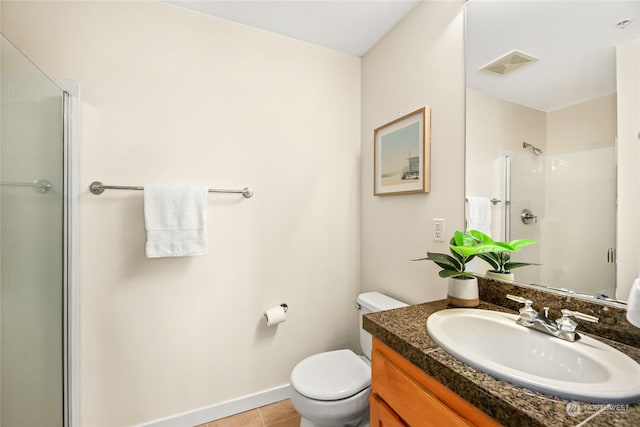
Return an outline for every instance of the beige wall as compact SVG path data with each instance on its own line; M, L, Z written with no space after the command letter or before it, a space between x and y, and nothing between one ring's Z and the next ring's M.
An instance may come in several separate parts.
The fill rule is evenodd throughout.
M638 146L640 135L640 38L617 47L617 68L618 116L618 204L617 217L618 235L617 272L618 284L616 297L627 301L633 280L640 275L640 251L637 243L640 236L640 228L638 221L640 214L640 197L638 189L640 185L640 173L637 168L640 160L640 150Z
M306 355L340 347L356 347L357 316L352 303L359 290L359 244L360 58L202 15L159 2L2 2L3 32L49 75L81 82L81 188L96 180L119 185L197 182L220 188L254 187L255 196L249 200L227 195L210 195L208 209L209 252L204 257L145 260L141 193L111 190L98 197L85 192L81 196L80 424L84 426L123 426L169 416L288 383L290 369ZM262 311L281 302L289 303L288 321L275 328L265 328Z
M547 114L547 154L555 154L583 150L592 150L607 147L611 147L615 144L617 116L616 111L616 94L611 94L568 107L552 111Z
M427 251L448 251L447 244L432 241L432 218L446 218L446 235L463 228L464 182L464 90L463 1L447 2L423 2L362 58L362 109L361 280L363 290L378 290L410 303L415 303L443 298L446 294L446 282L437 276L437 267L429 262L413 262L409 260L425 256ZM431 107L431 192L427 194L373 197L373 129L425 105Z

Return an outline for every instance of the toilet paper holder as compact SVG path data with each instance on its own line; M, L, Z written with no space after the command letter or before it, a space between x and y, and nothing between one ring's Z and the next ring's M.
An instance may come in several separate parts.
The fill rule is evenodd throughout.
M281 303L283 304L279 304L283 309L285 313L288 311L288 305L285 303ZM267 313L265 311L263 314L266 320L267 317Z
M278 306L275 306L265 311L263 314L267 326L274 326L286 320L285 317L286 313L288 310L288 304L283 303Z

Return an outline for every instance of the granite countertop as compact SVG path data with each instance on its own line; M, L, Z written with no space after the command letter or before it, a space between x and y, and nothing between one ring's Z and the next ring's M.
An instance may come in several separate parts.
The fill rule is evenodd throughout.
M478 408L506 426L576 426L586 424L590 426L640 426L640 404L630 405L605 405L576 402L532 391L501 380L479 371L445 352L429 336L426 329L426 320L430 314L448 308L446 299L392 310L368 314L364 316L363 327L375 337ZM595 336L589 335L621 351L640 363L640 348L630 346ZM478 308L513 313L513 311L482 301Z

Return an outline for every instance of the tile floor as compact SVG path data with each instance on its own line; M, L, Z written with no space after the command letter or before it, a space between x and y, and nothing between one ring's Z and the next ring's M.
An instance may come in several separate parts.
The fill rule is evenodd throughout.
M299 427L300 423L300 416L293 407L290 400L285 400L218 420L209 422L196 427Z

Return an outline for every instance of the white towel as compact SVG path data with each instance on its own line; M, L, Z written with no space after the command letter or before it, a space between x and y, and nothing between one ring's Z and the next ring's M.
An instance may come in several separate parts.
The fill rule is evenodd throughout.
M144 207L145 227L147 234L145 250L146 258L188 256L205 254L207 248L206 227L205 223L208 188L202 185L165 185L145 184L144 189Z
M629 296L627 303L627 319L629 322L637 327L640 327L640 278L636 278L631 288Z
M467 231L472 230L477 230L491 237L491 201L485 197L467 197L467 208L466 213L467 227Z

